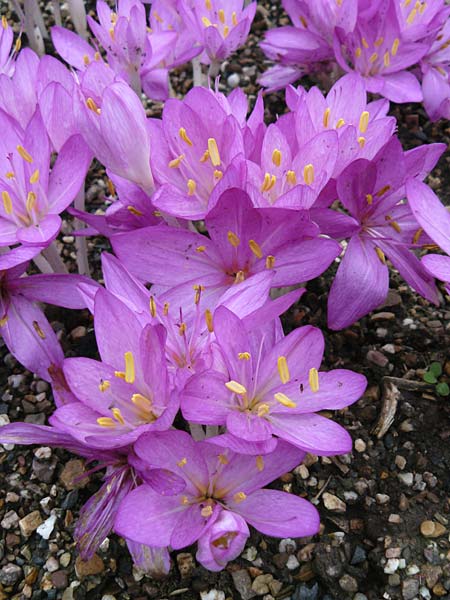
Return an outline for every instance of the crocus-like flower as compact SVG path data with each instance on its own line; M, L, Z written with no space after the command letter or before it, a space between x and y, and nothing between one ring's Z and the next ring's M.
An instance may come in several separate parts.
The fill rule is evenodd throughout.
M315 413L321 410L342 408L356 401L365 390L366 380L362 375L342 369L325 372L318 372L323 355L324 343L320 330L310 326L298 328L279 341L270 338L267 333L255 332L247 333L241 321L226 308L220 308L215 312L214 325L216 341L221 351L226 368L226 372L210 371L191 377L182 394L182 413L187 420L209 425L226 425L230 442L232 437L248 442L270 443L274 434L306 451L324 455L344 453L351 449L351 438L341 426Z
M328 301L328 321L331 328L338 329L348 326L381 304L388 294L389 274L385 256L389 258L393 265L411 286L431 302L437 303L437 292L434 283L418 259L409 249L417 245L421 234L418 223L414 218L409 207L401 202L405 194L405 183L409 177L424 178L424 164L431 163L431 168L444 148L440 145L427 146L423 152L404 155L397 139L393 138L378 154L372 162L361 159L351 164L343 173L337 183L338 197L353 218L353 229L349 243L331 288Z
M100 289L95 296L94 320L97 342L102 362L84 358L66 359L63 368L67 383L78 401L57 409L50 420L58 429L68 432L75 438L93 447L105 448L129 446L143 432L150 430L163 430L169 428L179 407L176 398L169 386L165 354L165 333L163 327L148 325L143 328L131 310L106 290Z
M318 531L319 521L316 509L307 501L297 496L274 490L262 490L261 488L298 464L305 454L289 444L280 442L276 451L265 457L243 456L206 442L195 442L184 432L177 431L143 435L135 444L135 452L150 468L165 469L177 475L186 484L182 492L163 496L148 485L143 485L132 491L121 504L115 522L116 532L136 541L152 546L170 546L175 549L183 548L199 540L198 560L208 568L219 570L242 551L249 532L247 523L266 534L278 537L298 537L312 535Z
M48 245L58 234L61 224L60 213L72 202L82 185L92 156L81 136L77 135L71 137L63 146L53 167L50 172L51 146L39 111L38 109L24 132L5 114L0 112L0 125L2 132L0 144L0 246L10 246L18 243L28 246L42 247Z
M425 108L431 120L437 120L440 118L450 118L450 20L447 18L435 39L428 53L421 62L422 76L422 88Z
M446 282L446 290L450 295L450 214L431 189L424 183L414 180L407 181L406 189L408 200L414 215L420 225L426 233L448 256L432 254L426 256L421 260L425 267L433 276L442 281Z
M9 76L13 75L15 67L15 60L20 49L21 45L20 38L17 39L14 48L12 48L14 35L13 30L9 25L6 16L1 16L0 35L0 73Z
M176 298L191 299L193 285L205 292L204 308L215 309L222 295L232 286L238 285L255 274L267 270L274 271L272 286L294 285L315 277L324 271L341 251L336 241L317 237L318 229L301 213L277 209L255 209L246 193L235 188L224 193L205 221L210 238L195 232L162 226L142 229L129 234L120 234L112 238L113 247L120 259L134 275L143 281L155 283L167 290L165 298L170 301L170 288L176 286Z

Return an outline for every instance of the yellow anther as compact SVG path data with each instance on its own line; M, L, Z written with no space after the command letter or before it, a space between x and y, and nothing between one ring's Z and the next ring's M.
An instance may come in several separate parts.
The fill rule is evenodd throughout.
M128 211L135 216L143 216L143 212L142 212L133 206L132 205L128 205L127 208Z
M15 176L14 172L13 171L9 171L5 173L5 177L9 180L14 178Z
M184 457L179 461L177 462L177 466L180 467L184 467L187 463L188 462L186 457Z
M389 67L390 63L390 56L389 51L386 51L384 54L383 60L384 64L385 67Z
M211 333L214 331L213 323L213 319L211 311L208 309L206 309L205 312L205 319L208 331Z
M99 385L98 387L101 392L104 392L108 390L111 386L110 381L106 380L102 380Z
M126 375L125 372L121 371L115 371L114 374L115 377L125 380Z
M242 491L235 494L234 493L233 499L235 503L240 503L246 499L247 497L247 495L243 492Z
M236 26L238 23L237 15L235 11L233 11L232 14L232 22L233 26Z
M201 516L205 518L209 518L212 514L213 513L213 509L211 505L210 505L203 507L201 510Z
M310 163L304 167L303 172L303 176L304 180L307 185L311 185L314 181L314 169L313 165Z
M391 53L393 57L394 56L397 54L400 42L399 38L395 38L392 45L391 49Z
M281 151L278 149L274 149L272 155L272 161L274 165L278 167L281 165L282 155Z
M219 21L223 24L225 24L225 12L222 8L218 10L218 15Z
M46 336L44 332L37 321L33 321L33 326L36 332L41 339L46 339Z
M357 138L358 143L361 148L364 148L366 140L366 138L362 136L361 136Z
M234 380L230 380L230 381L225 383L225 385L229 391L230 391L238 395L244 395L247 393L247 389L242 385Z
M306 29L308 28L308 24L306 19L302 14L299 18L300 21L304 28Z
M419 14L423 14L423 13L425 10L427 6L427 3L425 2L421 3L420 2L420 6L418 10L419 10Z
M238 354L238 359L241 360L250 360L251 356L249 352L241 352L239 353Z
M372 65L378 58L378 53L375 52L370 56L369 61Z
M369 47L369 45L366 39L364 38L366 37L362 37L361 41L363 46L364 46L364 48L368 49Z
M411 25L414 21L416 17L417 13L417 8L413 8L409 14L406 20L407 25Z
M26 205L26 209L28 213L32 213L31 212L35 207L37 199L36 195L33 191L29 191L27 195Z
M115 196L116 192L115 187L111 179L109 178L107 178L107 188L110 196Z
M384 41L384 37L380 37L374 42L374 46L377 47L381 46L382 45Z
M270 412L270 408L269 404L265 403L262 403L258 405L257 410L257 415L258 417L262 417L269 413Z
M8 27L8 23L7 19L5 15L2 15L2 27L5 29L9 28Z
M326 129L329 125L329 121L331 109L329 107L324 111L323 118L323 125Z
M293 401L286 395L283 393L279 392L275 394L274 395L274 399L282 405L288 408L296 408L297 404Z
M115 32L114 27L111 27L109 30L109 34L112 40L114 41L115 37Z
M317 369L312 367L309 371L309 384L312 392L318 392L319 390L319 374Z
M12 200L10 194L6 191L2 191L2 198L5 211L8 215L12 214L13 210Z
M201 294L205 289L205 287L201 285L193 285L195 292L194 302L197 306L200 302L201 296Z
M178 332L180 336L184 336L186 332L187 327L186 323L182 322L179 326L179 328Z
M177 157L169 162L168 164L169 168L178 168L185 156L186 155L182 154Z
M211 0L205 0L205 6L207 10L211 10L212 7Z
M39 180L40 173L39 170L40 169L36 169L30 177L29 182L32 184L37 183Z
M288 366L287 361L285 356L280 356L277 360L277 366L280 379L283 384L289 383L290 379L290 375Z
M391 186L389 185L384 185L376 194L376 196L379 197L383 196L385 193L391 189Z
M219 463L223 465L227 465L229 462L229 461L228 457L224 454L222 454L222 453L218 455L218 459Z
M135 379L135 366L134 359L133 355L131 351L127 351L124 355L125 363L125 381L130 384L134 383Z
M181 127L179 130L179 135L182 140L190 146L193 146L193 144L189 137L188 136L185 128Z
M155 20L160 23L163 23L163 20L156 10L154 10L152 14Z
M218 181L223 178L223 172L219 170L214 170L214 179Z
M423 232L423 229L421 228L419 228L415 233L413 237L412 242L413 244L417 244L418 243L421 236Z
M242 283L245 279L245 272L242 270L240 270L236 272L234 284L235 283L236 284Z
M117 21L118 17L117 13L113 12L112 11L110 18L111 23L115 24Z
M292 170L288 170L286 173L286 179L288 183L292 185L296 185L297 183L297 178L295 172Z
M150 296L150 312L152 317L156 317L157 311L156 303L153 296Z
M227 236L228 242L234 247L238 247L240 243L240 239L239 238L236 234L231 231L228 231Z
M362 53L362 51L361 47L357 47L355 51L355 57L357 58L361 57Z
M336 124L336 129L338 129L345 125L345 120L343 118L339 118L339 119Z
M134 405L143 413L150 413L153 407L152 403L148 398L143 395L139 393L136 393L132 395L131 400Z
M366 194L366 200L368 204L368 205L372 205L373 201L373 195L371 194Z
M8 315L6 315L1 318L0 319L0 327L1 327L5 326L8 320Z
M112 410L111 411L115 419L119 424L124 425L125 423L125 421L121 412L119 408L112 408Z
M360 116L359 123L359 129L361 133L365 133L367 130L369 122L369 119L370 115L368 111L363 111Z
M260 472L264 470L264 461L263 456L259 455L256 458L256 466L258 470Z
M261 187L261 191L264 192L270 191L275 185L276 183L276 176L274 175L270 175L269 173L265 173L263 183Z
M196 248L196 252L202 253L206 251L206 246L201 245Z
M90 97L88 97L86 101L86 104L89 109L97 114L100 114L101 112L100 108L96 105L95 101Z
M390 219L389 224L397 233L401 233L401 228L399 224L395 221Z
M266 261L265 263L266 269L273 269L275 264L275 258L273 255L269 255L266 257Z
M168 315L169 309L169 303L167 302L165 302L163 308L163 315L166 316Z
M211 162L214 166L220 166L221 162L219 151L215 138L209 138L208 141L208 150Z
M31 163L33 162L33 158L31 156L25 149L22 145L17 145L17 147L16 148L19 154L26 162Z
M195 194L196 190L196 182L192 179L188 179L187 181L188 195L191 196Z
M209 152L210 151L206 150L200 159L201 164L202 163L206 162L209 158Z
M20 51L22 44L21 39L19 36L16 40L14 47L14 50L16 53Z
M90 64L90 60L88 55L86 54L84 54L83 57L83 61L84 65L88 66Z
M253 239L249 241L249 246L253 254L259 259L261 259L263 255L262 252L261 248L258 243L254 240Z
M108 417L101 417L97 419L97 422L100 426L108 428L114 428L116 425L116 423L112 418Z
M205 16L202 17L202 22L205 27L209 27L213 25L212 24L210 20Z
M375 250L377 255L379 259L382 264L386 264L386 259L384 253L379 247L375 247Z
M181 499L181 504L183 505L187 505L189 504L189 500L187 496L186 495L182 495L180 501Z

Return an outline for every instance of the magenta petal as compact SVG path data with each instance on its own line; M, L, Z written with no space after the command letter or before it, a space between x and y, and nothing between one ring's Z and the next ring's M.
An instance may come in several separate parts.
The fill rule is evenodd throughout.
M208 442L233 451L240 454L244 454L253 456L269 454L274 451L278 444L278 439L274 437L264 441L256 442L249 442L235 436L230 433L226 433L207 439Z
M167 547L161 547L161 548L137 543L127 538L127 546L133 560L133 563L147 575L153 578L158 579L162 578L168 575L170 571L171 562L169 553Z
M429 272L435 277L440 280L446 282L450 282L450 257L431 254L426 256L421 260L428 272Z
M195 375L189 379L181 395L181 406L183 415L186 420L207 425L221 425L225 423L228 413L234 406L230 393L224 385L230 379L223 374L218 372L210 371L203 374Z
M200 537L207 526L208 518L201 515L202 506L197 503L185 508L184 512L180 515L172 534L170 542L170 546L174 549L181 549L194 543ZM220 511L220 508L216 505L213 513L208 519L214 519L216 513ZM180 499L178 496L178 500L180 503Z
M17 230L17 239L25 245L36 246L48 245L55 239L59 232L61 225L61 220L59 216L55 214L48 214L36 225L31 225L27 227L22 227Z
M219 571L223 569L228 562L238 557L244 549L246 541L250 534L248 527L245 521L241 516L226 510L222 510L214 522L211 524L212 518L209 519L208 526L198 541L198 550L196 556L197 560L206 568L211 571Z
M272 437L272 429L270 423L263 418L253 414L249 414L235 410L228 413L226 422L228 431L235 436L251 442L259 442L267 440Z
M409 179L406 184L407 197L413 213L418 222L425 231L433 240L437 244L448 254L450 254L450 214L429 186L415 179Z

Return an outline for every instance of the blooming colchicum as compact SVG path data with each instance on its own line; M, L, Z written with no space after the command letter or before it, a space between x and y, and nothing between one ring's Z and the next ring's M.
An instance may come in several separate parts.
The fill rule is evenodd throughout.
M306 452L324 456L351 452L351 436L329 411L345 409L363 395L367 380L356 371L322 368L325 341L319 329L306 323L285 335L280 317L298 301L308 285L335 262L339 264L328 297L328 324L331 329L349 327L383 302L388 294L389 261L409 285L431 303L440 302L435 277L450 291L450 257L432 253L420 259L424 249L450 251L450 214L424 182L445 148L439 143L402 151L387 99L367 99L368 90L399 101L422 97L433 119L448 114L448 9L439 1L432 5L390 0L340 2L291 0L283 2L296 27L268 32L264 50L283 64L264 76L265 84L292 81L311 64L311 74L323 75L316 67L335 58L346 73L324 96L320 89L286 88L287 111L267 125L262 94L258 96L250 113L247 95L239 88L226 95L216 87L195 87L183 97L171 97L162 108L162 116L149 118L138 90L157 100L169 96L169 69L194 58L194 79L200 63L210 64L210 75L246 38L257 7L239 0L176 0L152 2L148 22L141 0L120 0L115 11L99 0L96 17L87 19L97 40L92 43L57 25L50 34L57 51L73 70L52 56L38 57L29 47L21 50L5 17L0 32L0 333L9 352L30 372L51 384L56 407L47 426L16 422L0 427L0 443L63 447L95 464L87 474L104 469L103 484L81 509L75 536L82 559L89 559L113 530L124 537L136 566L154 576L168 575L171 552L197 542L197 560L209 570L219 571L242 552L252 527L271 537L313 536L320 530L317 509L303 497L264 487L301 463ZM96 337L88 357L66 355L43 304L91 312ZM115 254L101 253L102 280L74 274L72 260L62 261L59 233L70 231L65 209L88 227L76 231L76 250L81 256L86 236L106 237ZM96 171L87 174L92 158L97 161ZM76 29L85 32L82 13ZM102 244L95 244L94 267Z

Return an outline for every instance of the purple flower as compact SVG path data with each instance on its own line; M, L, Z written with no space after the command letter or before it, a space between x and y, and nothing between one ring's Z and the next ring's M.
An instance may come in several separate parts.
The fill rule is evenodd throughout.
M150 486L145 484L132 491L121 504L115 522L116 532L138 542L157 547L168 546L178 550L199 540L198 560L207 567L218 571L242 551L249 533L247 523L266 534L278 537L298 537L312 535L318 531L319 523L317 511L309 502L296 496L274 490L262 490L261 488L298 464L305 454L289 444L280 442L276 451L266 456L243 456L206 442L194 442L187 433L176 431L141 436L135 445L135 452L150 468L171 470L186 484L182 491L163 496Z
M100 289L95 296L94 320L97 343L102 362L85 358L66 359L63 366L65 378L77 401L57 409L50 419L51 423L62 431L68 432L75 438L93 447L104 448L124 447L132 444L143 431L167 429L171 425L178 408L177 398L169 385L165 354L165 332L162 327L149 325L143 327L130 309L107 291Z
M6 16L1 16L0 37L0 74L4 74L9 77L13 75L15 67L15 60L20 49L21 43L19 37L16 41L14 48L12 49L14 35L13 30L9 25Z
M422 76L422 88L425 108L431 120L437 120L440 118L450 118L450 21L447 17L442 27L438 32L432 45L429 51L421 62Z
M261 452L273 447L272 438L274 434L306 451L322 455L345 453L351 450L351 438L344 429L334 422L314 413L321 410L342 408L356 401L365 390L367 380L361 375L345 370L336 370L329 372L319 372L324 346L323 336L319 330L309 326L298 328L285 337L278 340L266 330L247 333L244 324L226 308L220 308L215 312L214 325L216 340L226 367L224 371L209 371L193 376L187 383L182 395L182 415L189 421L206 425L226 425L228 434L224 443L230 444L239 443L239 451L252 452L252 443L261 444Z

